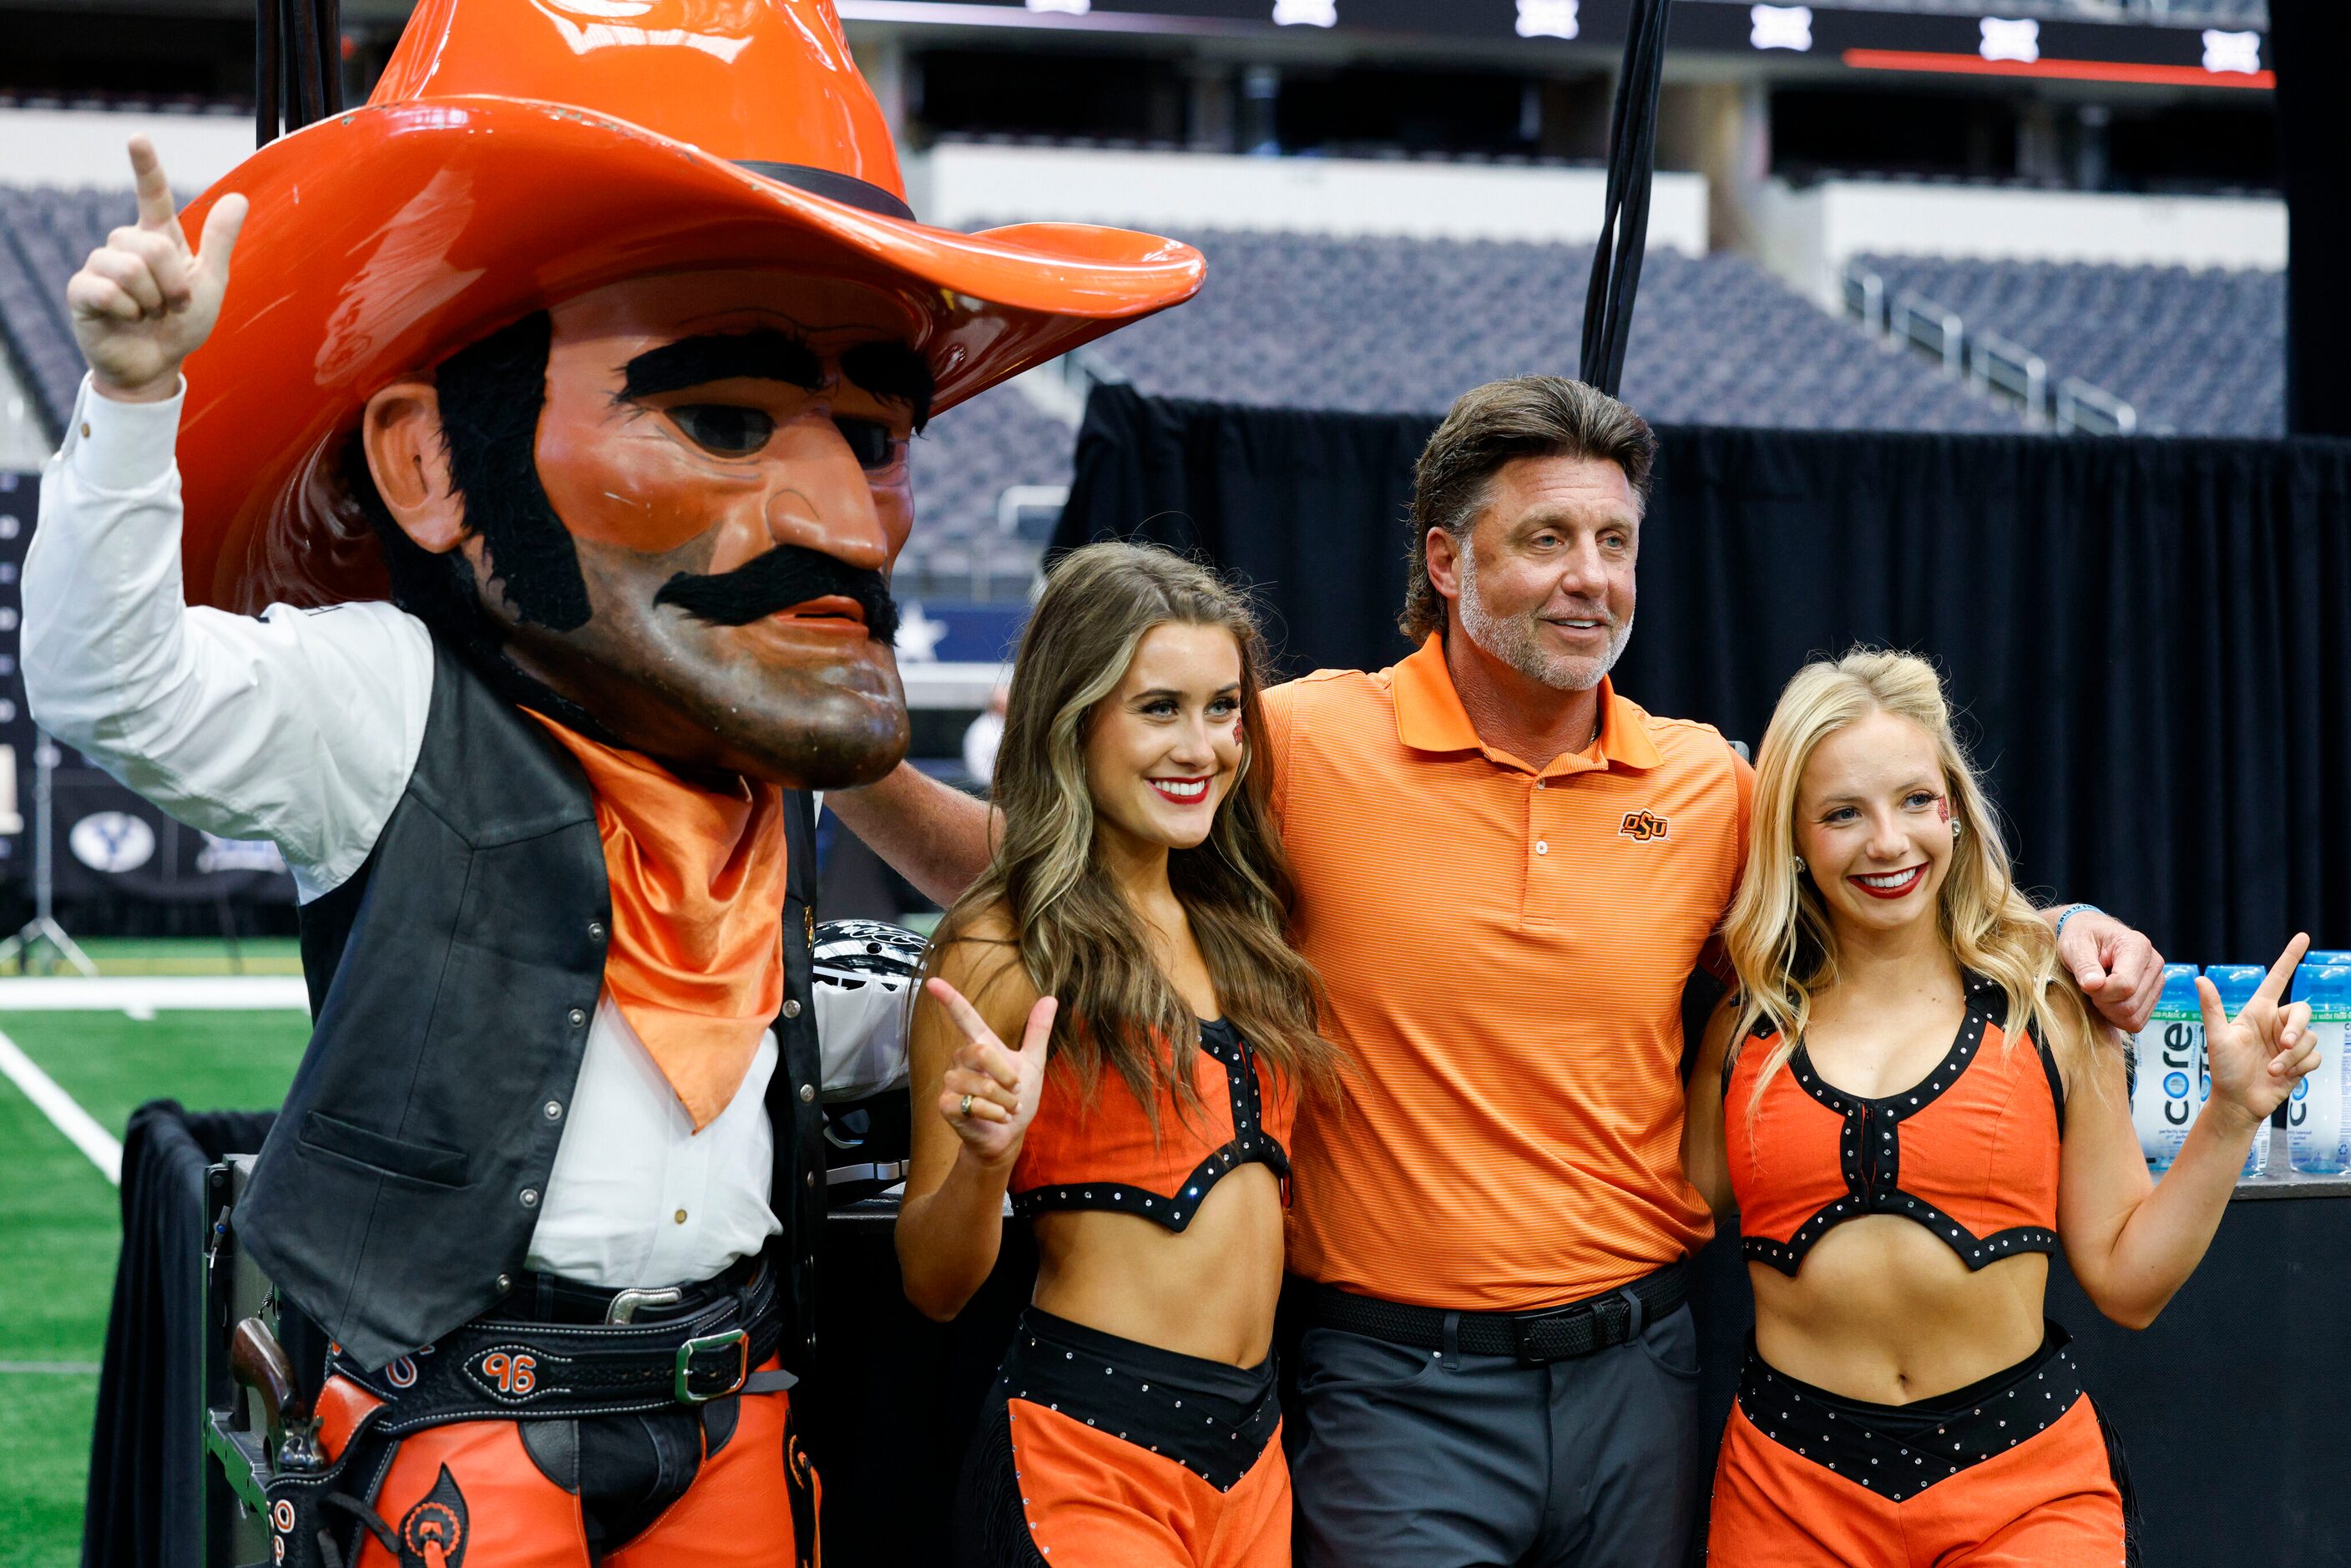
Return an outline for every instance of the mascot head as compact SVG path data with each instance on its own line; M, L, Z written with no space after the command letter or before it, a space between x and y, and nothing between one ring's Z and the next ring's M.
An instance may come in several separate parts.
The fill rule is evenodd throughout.
M822 789L870 781L896 763L907 741L888 575L912 526L908 444L935 413L1197 289L1204 264L1190 247L1128 231L1042 224L965 235L923 226L909 209L885 122L851 58L830 0L422 0L371 102L270 142L184 215L192 233L220 195L242 192L253 208L217 328L189 363L181 447L189 599L246 612L391 596L461 647L503 689L584 732L678 765Z

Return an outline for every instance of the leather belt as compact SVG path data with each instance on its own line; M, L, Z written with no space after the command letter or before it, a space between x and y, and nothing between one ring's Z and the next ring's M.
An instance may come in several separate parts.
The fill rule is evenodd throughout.
M1420 1349L1510 1356L1532 1365L1578 1358L1631 1342L1647 1326L1683 1306L1688 1295L1687 1265L1678 1262L1615 1291L1550 1309L1519 1313L1458 1312L1399 1303L1346 1292L1318 1282L1300 1281L1309 1323ZM1454 1331L1447 1345L1448 1319Z
M472 1321L430 1345L377 1369L358 1368L338 1347L330 1352L329 1368L388 1403L379 1428L389 1437L462 1418L533 1419L611 1415L701 1404L737 1394L778 1392L796 1382L788 1373L754 1371L776 1353L784 1324L772 1269L763 1267L740 1288L724 1290L697 1310L657 1322L576 1323L492 1315Z

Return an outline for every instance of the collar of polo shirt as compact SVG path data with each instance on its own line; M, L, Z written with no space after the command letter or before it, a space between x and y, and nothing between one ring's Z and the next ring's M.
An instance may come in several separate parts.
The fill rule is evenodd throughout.
M1392 688L1399 740L1409 748L1430 752L1478 751L1498 765L1530 773L1539 772L1526 761L1486 743L1478 734L1462 704L1447 665L1441 634L1431 632L1419 649L1394 666ZM1641 708L1615 694L1612 682L1604 676L1600 686L1602 723L1595 759L1586 752L1563 753L1538 774L1546 778L1611 767L1647 771L1661 764Z

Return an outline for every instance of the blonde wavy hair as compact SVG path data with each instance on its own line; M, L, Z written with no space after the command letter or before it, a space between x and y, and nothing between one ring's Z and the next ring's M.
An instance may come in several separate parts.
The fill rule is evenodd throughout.
M1140 920L1100 860L1084 748L1099 706L1117 690L1144 634L1160 624L1218 627L1231 634L1240 655L1243 765L1201 845L1170 852L1168 874L1228 1019L1276 1071L1318 1093L1333 1087L1339 1054L1317 1027L1322 994L1317 973L1286 939L1296 892L1271 810L1270 753L1260 696L1268 657L1247 599L1207 570L1161 548L1110 542L1078 549L1052 569L1019 643L991 788L1003 826L990 865L945 915L932 944L931 972L956 940L977 940L979 916L1000 906L1014 934L1006 960L1018 964L1040 993L1061 998L1050 1051L1092 1096L1105 1066L1123 1079L1156 1119L1156 1089L1166 1087L1182 1116L1199 1109L1192 1078L1199 1022L1157 963Z
M1799 671L1784 687L1757 758L1749 863L1725 925L1725 943L1740 980L1740 1009L1730 1060L1761 1025L1779 1040L1759 1078L1750 1114L1771 1076L1786 1064L1808 1025L1814 996L1839 980L1839 946L1823 898L1795 868L1794 821L1800 781L1815 749L1826 737L1873 714L1885 713L1911 722L1933 737L1953 819L1961 831L1938 898L1937 921L1943 940L1959 965L1997 983L2008 999L2002 1033L2008 1044L2037 1029L2048 1040L2069 1082L2088 1076L2075 1071L2105 1032L2072 977L2058 965L2054 936L2036 907L2019 890L1995 811L1956 733L1940 678L1929 664L1915 655L1858 647L1839 659L1815 661Z

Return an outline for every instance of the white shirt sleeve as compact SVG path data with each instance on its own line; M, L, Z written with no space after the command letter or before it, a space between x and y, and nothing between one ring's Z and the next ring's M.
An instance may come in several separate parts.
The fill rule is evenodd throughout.
M173 455L182 400L134 405L100 397L85 377L61 447L44 468L37 525L22 569L21 669L35 721L176 819L223 837L272 840L287 860L304 902L337 887L361 865L405 789L421 747L434 670L431 639L420 622L387 603L354 603L309 612L275 604L259 619L185 604L181 572L182 493Z

